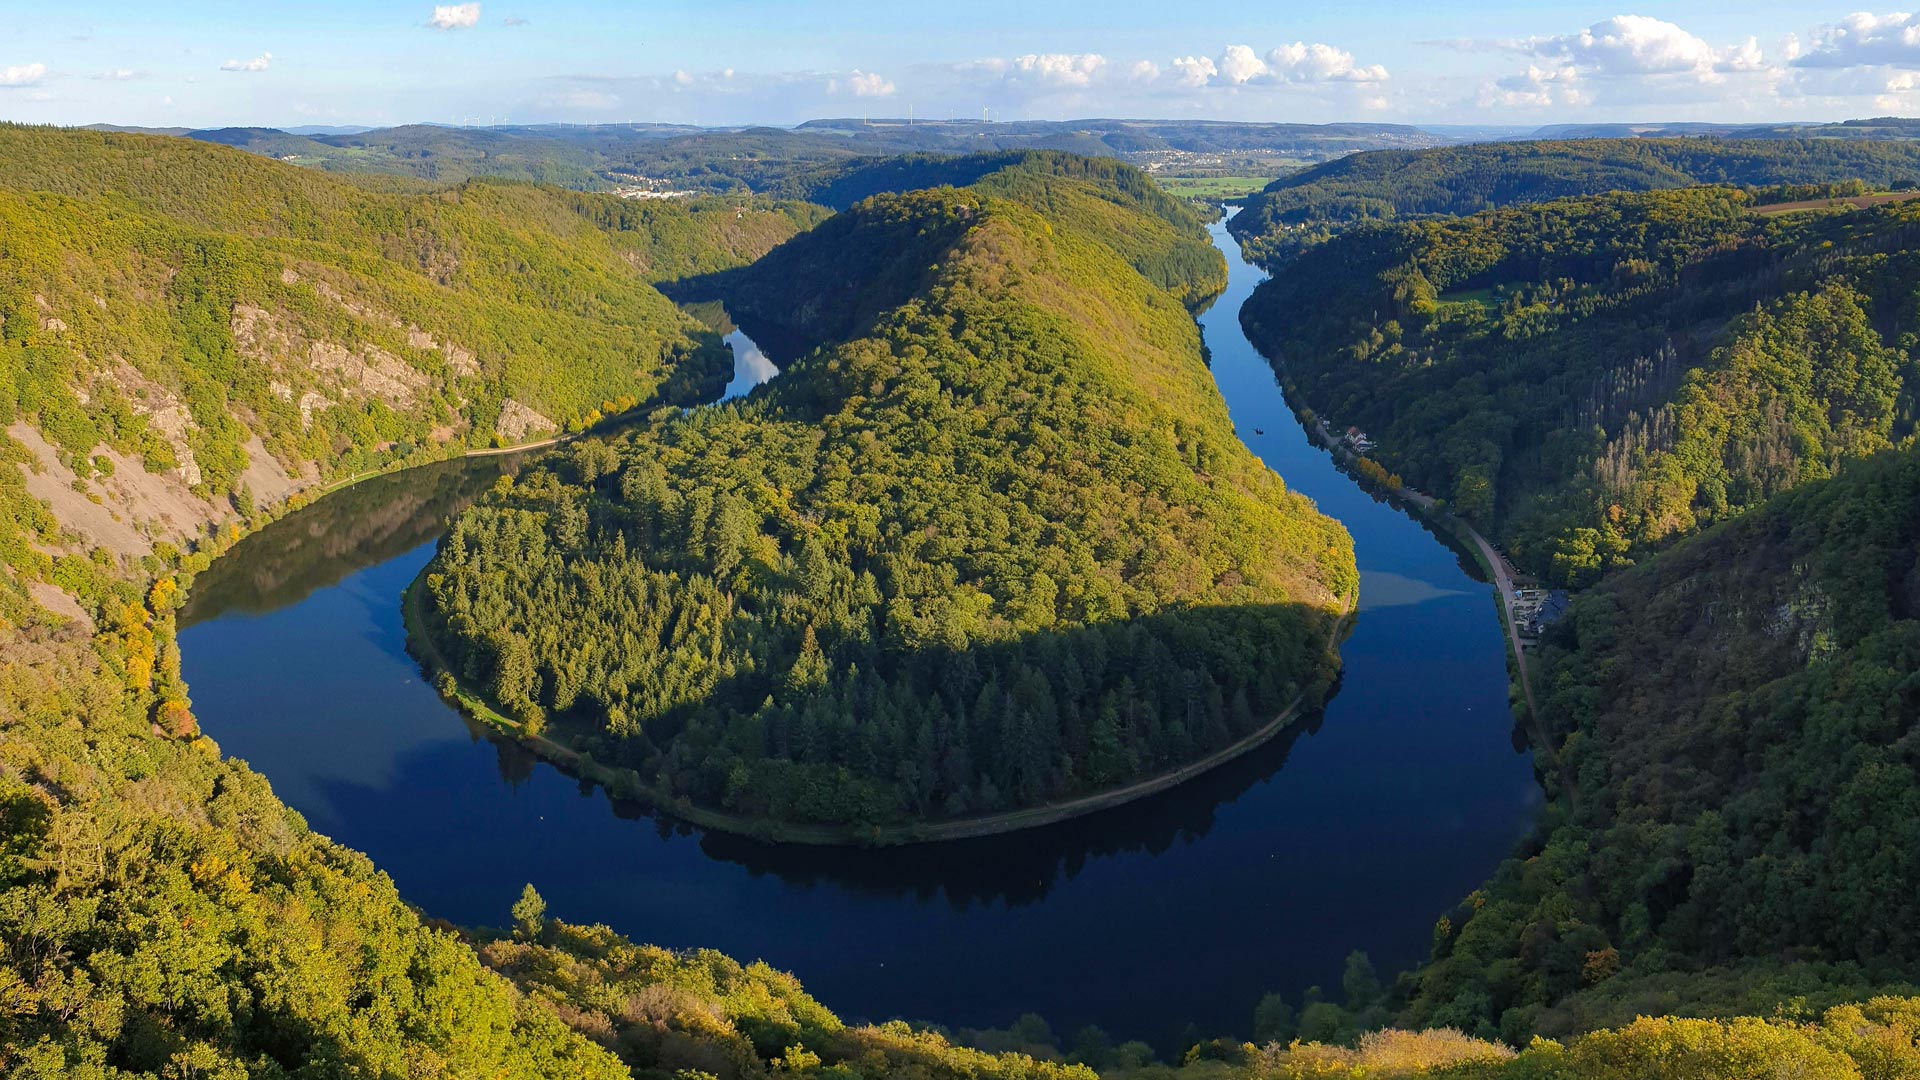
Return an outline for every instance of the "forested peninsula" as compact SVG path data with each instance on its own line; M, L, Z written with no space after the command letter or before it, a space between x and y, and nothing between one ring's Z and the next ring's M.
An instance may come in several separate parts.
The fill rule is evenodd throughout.
M1239 444L1203 361L1197 329L1182 301L1220 274L1193 214L1109 164L1091 167L1057 155L1027 162L975 186L875 196L714 287L758 337L803 349L778 379L743 402L667 415L620 439L584 443L460 516L426 575L433 638L464 680L521 723L635 775L636 790L766 823L841 826L852 840L881 827L1026 809L1130 784L1223 749L1324 696L1336 670L1332 645L1358 586L1349 539Z

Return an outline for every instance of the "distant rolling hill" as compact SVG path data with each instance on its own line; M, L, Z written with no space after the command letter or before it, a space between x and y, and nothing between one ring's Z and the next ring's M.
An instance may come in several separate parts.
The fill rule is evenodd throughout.
M306 126L295 128L142 129L145 133L179 135L336 172L396 174L448 184L475 177L529 180L584 190L603 190L651 178L685 190L757 192L796 195L852 161L909 153L963 154L1007 150L1057 150L1107 158L1156 153L1285 155L1300 163L1325 160L1361 149L1440 147L1454 138L1402 124L1289 124L1209 121L1099 119L1056 121L909 120L901 119L830 118L810 121L795 128L754 127L706 128L657 124L543 125L464 127L424 124L377 129Z

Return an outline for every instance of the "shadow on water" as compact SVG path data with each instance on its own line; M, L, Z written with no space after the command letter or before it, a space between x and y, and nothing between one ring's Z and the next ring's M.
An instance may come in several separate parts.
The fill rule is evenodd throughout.
M1092 860L1123 854L1155 856L1205 838L1223 811L1251 791L1278 779L1296 741L1319 731L1325 715L1317 710L1251 751L1165 792L1067 821L999 836L887 848L829 847L768 843L745 836L701 829L636 801L608 796L596 783L576 781L581 798L605 799L615 819L650 823L659 839L693 840L707 857L743 868L752 878L771 877L794 887L829 885L858 896L944 902L957 912L980 906L1037 904L1057 887L1072 882ZM546 768L540 758L515 743L495 739L489 729L469 721L466 725L475 742L485 742L493 751L498 779L510 789L525 785Z
M1220 812L1256 786L1275 782L1296 740L1317 730L1323 715L1317 712L1263 745L1187 783L1157 795L1075 819L1014 834L881 851L768 845L728 834L705 833L700 846L709 856L739 865L755 876L771 874L793 884L810 885L829 882L862 895L947 901L956 910L998 902L1019 905L1039 903L1057 886L1073 881L1091 860L1121 854L1160 855L1176 846L1202 840L1213 827Z
M180 619L182 629L229 614L261 614L293 606L317 590L332 587L359 570L391 560L438 538L452 517L468 506L503 476L516 474L531 455L517 454L449 460L372 478L332 493L246 537L197 576Z

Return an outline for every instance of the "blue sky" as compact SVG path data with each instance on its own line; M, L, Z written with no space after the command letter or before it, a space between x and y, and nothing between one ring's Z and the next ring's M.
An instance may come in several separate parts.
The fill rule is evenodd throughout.
M1827 119L1920 112L1920 16L1779 2L1666 4L1486 3L1468 7L1394 0L1294 3L967 0L959 3L859 0L604 3L497 0L443 5L392 1L185 3L0 1L0 119L61 123L109 122L160 126L386 124L420 121L790 123L818 116L893 115L1061 118L1080 116L1193 117L1321 122L1340 120L1515 124L1600 120Z

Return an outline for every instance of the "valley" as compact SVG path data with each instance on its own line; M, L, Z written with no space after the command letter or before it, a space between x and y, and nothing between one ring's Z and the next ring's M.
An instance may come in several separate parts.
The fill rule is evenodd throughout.
M1415 129L1093 122L946 126L894 147L869 125L646 133L720 194L645 200L579 191L642 135L560 130L421 139L298 166L188 137L0 126L0 243L0 565L0 1065L21 1076L325 1075L1127 1077L1901 1077L1920 1058L1914 896L1916 591L1914 157L1895 122L1698 135L1449 145ZM1327 156L1219 217L1116 157ZM1566 617L1516 635L1506 552L1516 569L1575 593Z

